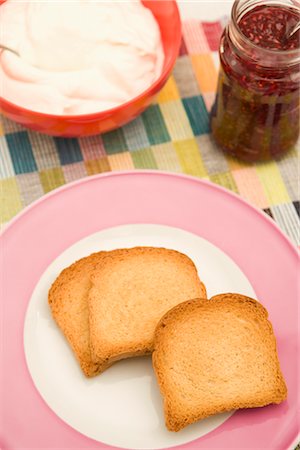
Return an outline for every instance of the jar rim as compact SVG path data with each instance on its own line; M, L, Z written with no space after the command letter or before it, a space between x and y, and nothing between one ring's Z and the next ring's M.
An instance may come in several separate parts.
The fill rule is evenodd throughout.
M240 38L251 48L258 51L270 56L270 57L275 56L284 56L285 58L292 57L293 59L292 63L299 62L300 56L300 47L295 49L287 50L282 50L265 48L258 45L252 42L240 29L237 18L238 16L238 9L241 5L244 0L235 0L231 12L231 19L234 25L236 30L238 30L239 34L239 38ZM293 8L298 12L297 9L298 9L300 13L300 9L295 2L294 5L290 7ZM280 4L273 0L272 5Z

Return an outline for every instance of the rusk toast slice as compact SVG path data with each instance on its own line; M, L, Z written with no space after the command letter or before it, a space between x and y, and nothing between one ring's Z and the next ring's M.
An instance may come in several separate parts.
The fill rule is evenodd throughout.
M192 423L211 415L241 408L261 407L269 404L282 402L287 397L287 389L281 372L277 354L275 336L265 308L257 301L239 294L221 294L206 300L197 299L185 302L173 308L162 318L156 329L152 359L161 393L163 397L166 426L171 431L177 431Z
M96 267L91 276L92 286L89 292L89 309L90 339L92 358L96 364L104 365L123 358L151 353L153 349L153 341L155 328L160 319L169 309L185 300L197 297L206 297L206 291L198 276L194 263L185 255L176 251L162 248L142 247L116 250L107 253L105 257Z
M49 291L48 298L49 305L51 309L53 317L64 334L72 348L76 356L85 375L90 377L95 375L103 369L100 365L92 361L90 349L89 328L88 305L87 301L88 297L88 292L91 286L90 276L96 264L99 263L105 254L105 252L99 252L81 259L62 271L52 285Z

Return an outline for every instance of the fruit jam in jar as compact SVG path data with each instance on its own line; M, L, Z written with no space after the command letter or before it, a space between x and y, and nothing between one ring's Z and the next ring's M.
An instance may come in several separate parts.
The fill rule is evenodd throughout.
M248 162L261 161L279 157L294 146L299 135L300 41L299 30L291 34L300 19L300 10L298 0L236 0L233 6L231 20L222 35L220 45L220 69L217 94L211 113L211 128L214 139L225 152Z

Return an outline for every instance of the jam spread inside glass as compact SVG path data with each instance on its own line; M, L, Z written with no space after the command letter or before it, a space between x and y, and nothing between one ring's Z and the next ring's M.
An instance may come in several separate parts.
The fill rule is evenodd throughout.
M266 49L281 50L291 50L299 47L299 38L300 40L299 30L290 36L291 33L298 23L300 19L296 12L288 8L280 8L277 6L272 6L260 5L244 15L239 22L239 27L242 33L255 44Z
M299 20L299 11L295 8L279 4L259 4L237 17L235 23L231 22L222 35L220 46L220 59L221 63L217 95L211 114L211 124L213 136L219 145L226 151L235 156L248 161L254 161L265 160L280 156L294 146L299 134L299 65L300 35L299 31L289 36ZM239 0L235 3L242 4L243 0Z

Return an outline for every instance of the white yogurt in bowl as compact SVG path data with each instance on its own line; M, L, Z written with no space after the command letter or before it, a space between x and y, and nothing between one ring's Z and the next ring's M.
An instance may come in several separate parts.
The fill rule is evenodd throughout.
M6 50L0 51L0 96L17 105L34 111L60 115L77 115L103 111L118 106L143 92L161 75L164 59L164 55L159 28L150 10L137 0L128 0L124 2L88 0L68 1L57 1L49 0L21 2L17 0L7 0L0 8L1 32L1 44L16 51L19 55Z

